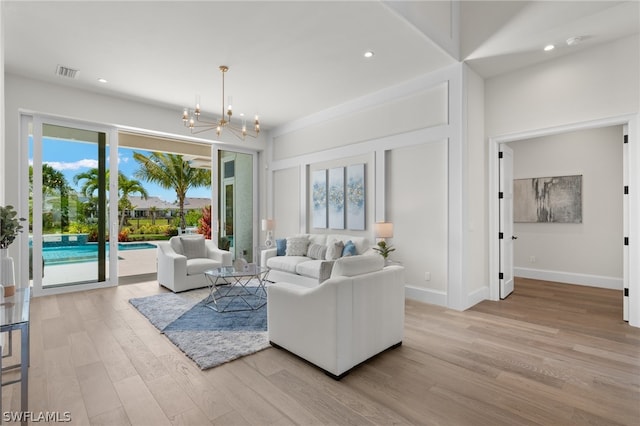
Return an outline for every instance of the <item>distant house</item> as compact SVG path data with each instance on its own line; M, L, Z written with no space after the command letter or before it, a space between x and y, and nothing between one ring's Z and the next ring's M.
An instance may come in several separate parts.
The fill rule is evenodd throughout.
M211 205L211 199L207 198L187 197L185 200L184 206L185 212L192 210L196 210L200 211L207 206ZM177 209L177 202L175 205Z
M156 196L151 196L144 199L139 196L129 196L129 200L133 206L133 214L129 213L132 218L151 218L154 210L156 218L162 218L175 217L179 209L177 202L171 203L163 200ZM205 207L211 204L210 198L186 197L184 205L185 213L191 210L196 210L200 211Z
M135 218L148 218L152 217L152 212L155 212L155 218L165 218L174 216L177 209L176 205L163 200L156 196L151 196L144 199L139 196L129 196L129 199L133 207L133 212L128 212L130 217Z

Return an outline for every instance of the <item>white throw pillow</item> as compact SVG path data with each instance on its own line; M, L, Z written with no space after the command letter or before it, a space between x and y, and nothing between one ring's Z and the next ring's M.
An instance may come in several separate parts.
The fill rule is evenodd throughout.
M326 254L326 260L336 260L343 256L342 255L344 248L344 244L342 241L338 241L328 245L327 251Z
M309 242L308 237L304 236L305 237L291 237L287 238L286 251L286 256L306 256Z
M181 237L181 241L184 253L187 259L202 258L208 257L206 255L205 239L201 237L199 238L188 237L190 238Z

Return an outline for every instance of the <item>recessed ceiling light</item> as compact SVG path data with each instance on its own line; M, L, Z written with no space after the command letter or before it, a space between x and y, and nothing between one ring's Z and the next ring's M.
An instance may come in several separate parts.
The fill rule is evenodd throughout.
M98 78L98 82L103 83L103 84L108 82L109 81L103 78Z
M366 58L370 58L374 56L374 52L372 51L368 51L364 53L364 57Z
M550 51L554 49L556 47L552 44L550 44L544 47L544 51Z

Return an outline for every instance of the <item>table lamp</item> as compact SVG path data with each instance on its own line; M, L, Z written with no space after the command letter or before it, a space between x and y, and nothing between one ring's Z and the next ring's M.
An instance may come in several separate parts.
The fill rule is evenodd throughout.
M265 246L270 248L274 245L273 236L273 231L275 228L275 220L273 219L262 219L262 231L266 231L267 233L266 235Z

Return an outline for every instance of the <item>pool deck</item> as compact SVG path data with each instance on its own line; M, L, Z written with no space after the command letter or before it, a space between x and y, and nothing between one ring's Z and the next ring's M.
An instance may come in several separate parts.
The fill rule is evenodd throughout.
M129 281L136 276L143 276L157 273L156 256L156 249L141 249L139 250L119 250L118 253L119 260L118 265L118 276L120 281ZM96 262L79 263L62 265L49 265L45 266L45 276L42 283L44 287L63 282L72 276L74 281L79 281L95 279L96 273Z

